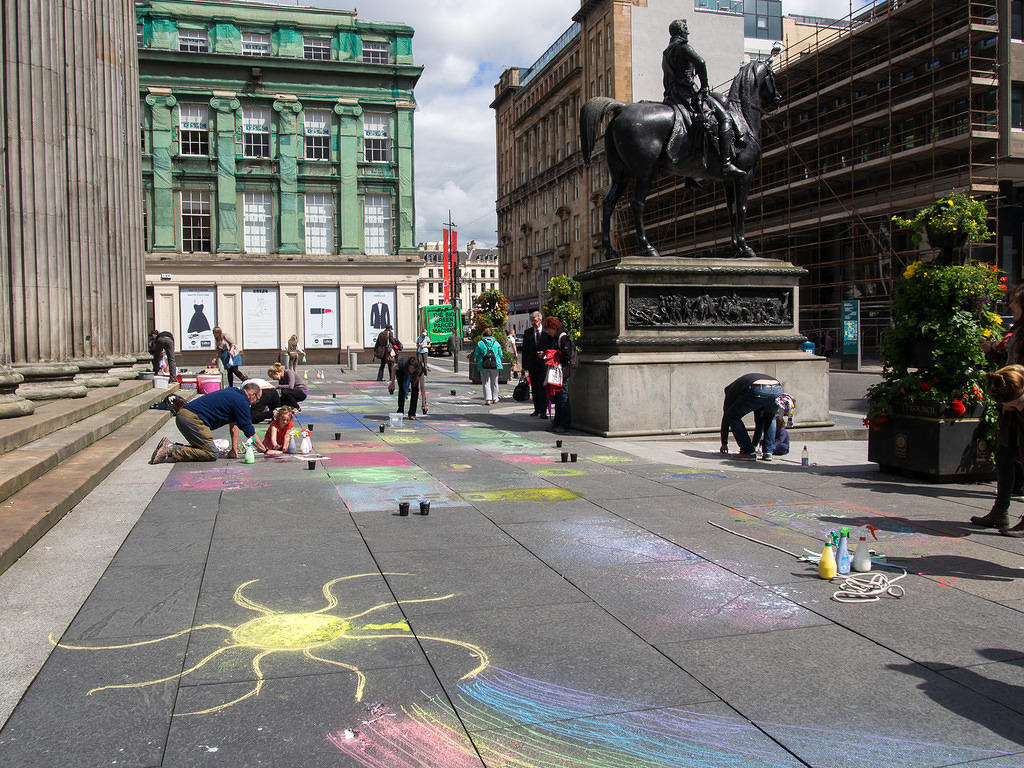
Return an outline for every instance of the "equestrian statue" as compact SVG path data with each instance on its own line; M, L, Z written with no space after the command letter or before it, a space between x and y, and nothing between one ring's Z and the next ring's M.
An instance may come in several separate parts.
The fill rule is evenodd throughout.
M777 42L768 61L744 63L733 81L727 98L710 90L706 63L689 44L687 22L679 19L669 25L670 41L662 56L664 101L626 104L604 96L588 99L581 109L580 124L581 146L585 164L589 163L604 115L613 115L605 131L605 151L611 182L602 207L602 242L607 258L617 257L610 240L611 215L629 180L633 181L631 205L639 245L645 256L660 255L647 239L643 223L644 202L655 176L662 172L684 177L686 186L700 188L700 180L721 180L724 184L732 232L733 257L756 257L744 238L744 223L750 180L762 153L760 136L762 111L775 109L783 100L776 88L771 60L783 49Z

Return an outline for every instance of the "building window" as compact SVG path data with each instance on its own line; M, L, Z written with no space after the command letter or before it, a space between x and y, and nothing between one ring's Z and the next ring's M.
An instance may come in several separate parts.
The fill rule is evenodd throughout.
M386 195L373 195L367 194L364 198L364 238L365 250L366 254L382 255L391 253L391 198Z
M388 64L390 59L390 45L386 42L364 41L362 43L362 61L367 63L378 64Z
M209 155L209 125L208 106L200 104L180 104L179 109L179 155L197 155L204 156Z
M305 158L311 160L330 160L330 112L326 110L304 110L304 128Z
M251 158L270 158L270 109L258 108L244 108L243 113L243 156Z
M206 30L190 29L178 29L179 51L186 52L208 52L208 35Z
M333 196L329 193L306 193L304 199L305 221L305 241L307 254L328 254L333 253Z
M137 48L143 48L145 43L144 24L138 23L136 29Z
M580 241L581 234L580 225L580 219L579 215L574 215L574 239L576 242Z
M369 162L389 162L389 134L390 122L388 114L374 113L364 113L363 117L364 131L364 161Z
M330 38L313 37L303 37L303 51L305 59L314 60L331 60L331 42Z
M428 269L427 272L427 277L431 279L434 277L434 270L432 269Z
M181 233L182 252L188 253L199 252L210 252L212 239L210 193L206 190L184 190L180 193Z
M1011 128L1018 130L1024 130L1024 84L1013 84L1011 91Z
M271 232L271 196L269 192L244 192L243 200L244 249L248 253L270 253L272 241Z
M241 34L242 50L243 54L254 56L269 56L271 52L270 35L265 33L244 32L244 30Z
M1024 40L1024 0L1011 0L1011 38L1015 40Z

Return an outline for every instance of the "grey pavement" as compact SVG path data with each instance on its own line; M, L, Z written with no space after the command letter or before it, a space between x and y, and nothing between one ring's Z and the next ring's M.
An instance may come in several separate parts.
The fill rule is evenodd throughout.
M0 766L27 766L483 766L507 768L665 766L725 767L853 766L1019 768L1024 764L1024 542L974 528L966 520L991 504L992 484L931 485L884 474L866 460L866 442L793 432L794 454L766 462L738 462L718 454L718 435L616 441L577 433L555 437L511 399L487 408L480 392L442 358L430 373L428 415L379 432L394 404L370 366L312 381L300 422L312 425L317 464L291 458L154 466L147 463L158 434L0 578L0 719ZM854 604L832 600L841 580L821 581L803 551L819 552L827 532L844 525L869 538L877 572L901 578L904 596ZM833 374L842 405L834 420L849 428L858 419L857 374ZM411 501L412 515L399 516L398 502ZM416 514L420 500L430 500L429 516ZM805 441L812 466L799 466Z

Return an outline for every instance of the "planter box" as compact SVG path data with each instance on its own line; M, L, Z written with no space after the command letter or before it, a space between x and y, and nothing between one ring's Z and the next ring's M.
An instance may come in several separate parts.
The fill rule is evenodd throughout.
M478 384L482 384L479 370L474 357L470 354L469 361L469 378L471 383ZM510 365L505 365L499 372L499 376L498 380L499 384L504 384L508 383L511 371Z
M878 463L881 471L903 474L934 482L956 482L994 479L995 466L989 461L980 461L977 456L989 454L990 448L984 439L979 437L981 410L979 406L962 417L951 417L939 406L932 404L917 404L907 408L905 413L894 417L868 433L868 461Z

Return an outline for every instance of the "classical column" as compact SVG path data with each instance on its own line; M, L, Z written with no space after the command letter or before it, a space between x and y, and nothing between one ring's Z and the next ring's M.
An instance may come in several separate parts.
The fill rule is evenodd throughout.
M362 252L363 232L358 193L358 149L359 119L363 110L354 100L340 100L334 107L334 112L340 116L338 158L339 156L340 218L341 236L339 252L343 254L357 254Z
M415 240L414 179L413 146L413 114L416 104L402 101L397 103L395 147L395 158L398 172L397 201L396 254L416 255L418 251Z
M273 109L279 113L278 148L279 172L280 244L279 253L302 253L304 243L300 243L298 223L298 186L297 177L298 115L302 110L302 104L294 99L279 99L273 102Z
M215 120L217 168L217 212L218 222L216 251L221 252L236 252L240 251L238 230L235 149L236 114L240 107L240 101L231 93L216 93L210 101L210 105L215 114Z
M153 234L152 251L176 251L173 208L172 145L172 109L177 103L176 98L167 91L151 87L145 103L151 108L151 146L153 177L153 204L151 213Z

